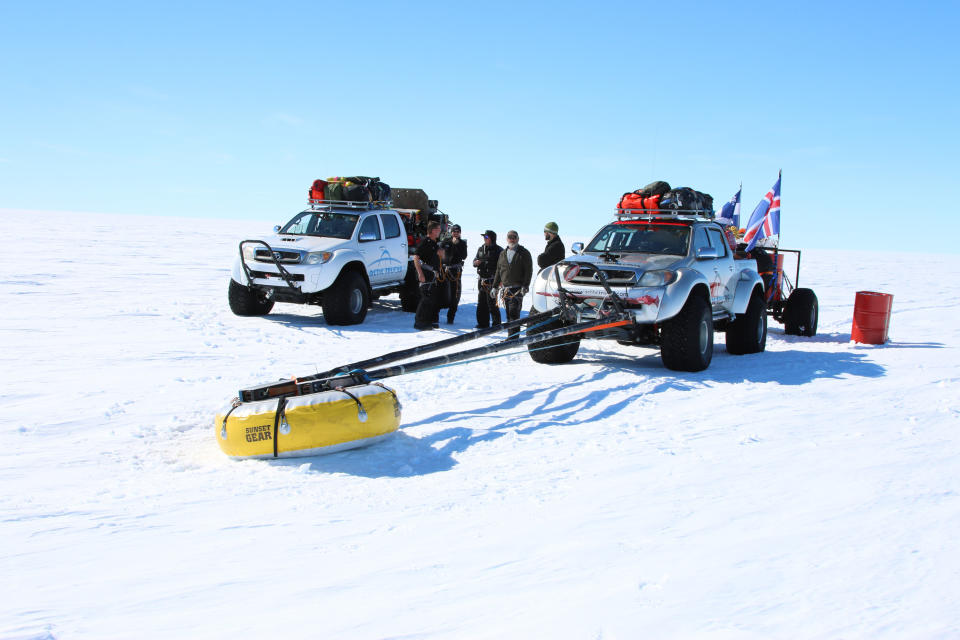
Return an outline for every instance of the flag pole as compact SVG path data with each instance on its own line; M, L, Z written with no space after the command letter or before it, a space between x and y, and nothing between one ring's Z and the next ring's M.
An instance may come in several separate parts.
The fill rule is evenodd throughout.
M739 185L738 193L740 194L740 198L741 212L742 210L742 179ZM738 219L737 222L737 230L739 234L740 229L740 225L739 214L737 214Z
M779 218L779 225L777 243L777 249L779 246L779 241L782 234L782 167L778 173L778 182L780 183L781 203L781 210Z

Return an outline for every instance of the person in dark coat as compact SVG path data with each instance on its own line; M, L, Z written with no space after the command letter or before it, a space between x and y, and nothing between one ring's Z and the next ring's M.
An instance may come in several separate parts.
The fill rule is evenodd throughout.
M518 244L519 237L516 231L512 230L507 232L507 246L501 253L497 263L493 284L493 294L496 299L502 295L507 321L519 319L522 310L523 298L528 291L533 274L532 261L532 256L526 248ZM519 326L509 329L509 338L518 338L520 331Z
M483 243L477 250L473 265L476 269L478 277L478 301L476 311L477 324L474 328L487 328L491 326L499 326L501 322L501 316L499 308L491 297L492 285L498 259L503 248L496 244L497 234L491 230L486 230L483 235Z
M565 253L565 248L563 243L558 234L558 225L554 222L548 222L544 228L544 236L547 243L544 252L539 255L537 259L538 264L541 269L545 268L563 260Z
M430 330L439 327L438 315L436 281L441 269L441 262L443 258L443 250L439 248L437 241L440 231L440 225L436 222L428 222L426 229L427 236L419 244L414 255L413 260L420 285L420 297L415 316L414 328L420 330Z
M444 240L440 245L444 255L442 262L444 273L444 285L447 289L446 296L448 305L447 309L447 324L453 324L461 295L461 279L464 262L467 256L467 242L461 238L461 226L455 223L451 228L451 238Z

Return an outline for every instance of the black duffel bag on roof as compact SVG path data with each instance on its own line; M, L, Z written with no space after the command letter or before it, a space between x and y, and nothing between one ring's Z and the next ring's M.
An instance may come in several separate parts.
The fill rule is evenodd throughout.
M655 181L634 192L644 198L659 195L663 195L667 193L671 190L669 183L662 181Z
M670 190L660 199L660 209L673 210L679 212L700 212L707 213L712 211L713 200L711 196L689 188L685 187Z

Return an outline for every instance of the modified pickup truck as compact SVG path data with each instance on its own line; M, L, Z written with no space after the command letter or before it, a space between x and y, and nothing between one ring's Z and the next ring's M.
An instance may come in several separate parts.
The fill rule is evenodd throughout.
M419 285L410 257L429 220L439 219L443 231L448 222L446 215L437 213L436 200L429 200L421 189L394 189L394 200L405 200L418 205L422 199L423 209L395 208L392 201L381 202L310 200L307 207L284 225L275 227L273 235L244 240L239 244L239 254L233 265L228 291L229 307L238 316L260 316L269 313L276 302L321 305L326 323L333 325L361 324L373 299L393 293L399 293L403 310L415 311L419 295Z
M715 331L725 331L727 351L733 355L764 351L767 333L765 286L754 259L735 254L721 225L713 220L712 212L644 211L618 210L617 219L602 228L585 247L580 242L572 246L575 255L541 271L534 280L532 314L562 307L564 313L542 326L528 329L530 333L553 330L560 326L629 313L633 321L593 335L616 340L622 344L659 346L663 365L672 370L701 371L711 364ZM546 364L571 361L579 349L580 338L575 333L529 347L532 359Z

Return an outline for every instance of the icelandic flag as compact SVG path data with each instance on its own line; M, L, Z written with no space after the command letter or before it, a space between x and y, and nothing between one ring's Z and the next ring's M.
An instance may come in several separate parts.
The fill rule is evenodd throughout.
M746 251L751 251L760 239L772 237L780 233L780 209L781 201L780 197L782 172L773 188L768 192L754 210L749 219L743 240L747 243Z
M718 217L717 221L725 226L732 225L739 229L739 217L741 205L741 198L742 184L740 188L730 201L724 204Z

